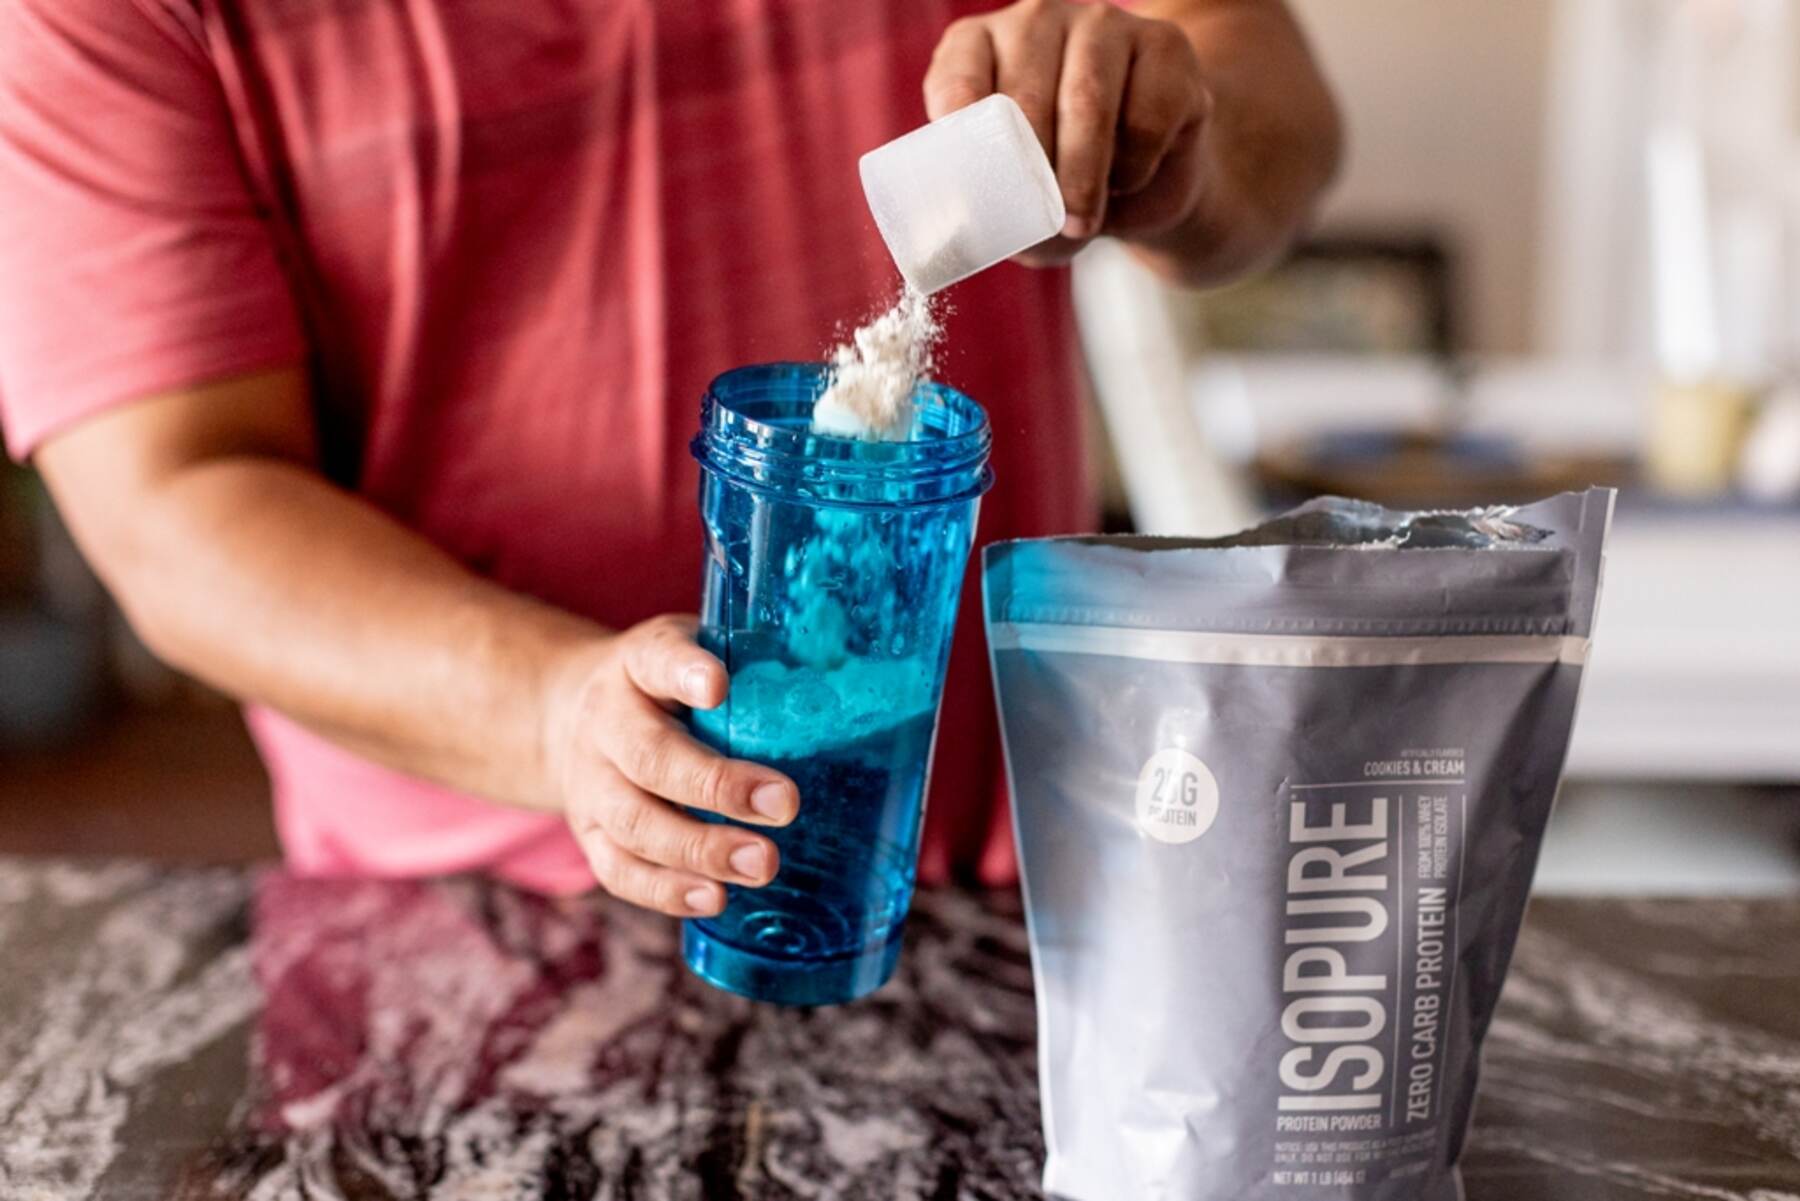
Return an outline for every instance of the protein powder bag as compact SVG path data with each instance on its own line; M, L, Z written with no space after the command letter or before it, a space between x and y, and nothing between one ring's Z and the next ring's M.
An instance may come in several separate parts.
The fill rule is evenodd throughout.
M1047 1193L1074 1201L1446 1201L1462 1196L1456 1167L1476 1090L1477 1056L1505 976L1569 741L1614 493L1600 488L1527 506L1462 513L1403 513L1341 499L1320 499L1230 539L1071 538L997 544L985 554L986 614L1023 870L1037 989Z

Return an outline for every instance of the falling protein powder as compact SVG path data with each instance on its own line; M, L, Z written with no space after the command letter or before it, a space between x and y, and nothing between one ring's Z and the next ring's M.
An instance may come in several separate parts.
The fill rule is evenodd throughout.
M813 432L870 440L899 441L910 436L914 407L912 399L916 386L931 373L934 348L942 332L930 296L908 286L894 306L862 326L832 353L828 386L815 404L812 421Z

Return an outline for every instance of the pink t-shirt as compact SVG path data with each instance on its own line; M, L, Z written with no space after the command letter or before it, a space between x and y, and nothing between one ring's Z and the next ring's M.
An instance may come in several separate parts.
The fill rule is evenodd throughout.
M818 357L841 329L890 298L899 284L860 195L856 157L923 120L919 82L944 24L977 5L956 0L461 0L16 0L0 6L0 419L14 456L101 410L157 392L266 366L308 364L328 474L481 574L614 627L697 604L701 540L689 443L706 380L745 362ZM285 853L299 871L407 875L479 868L548 891L584 890L593 880L559 818L493 805L365 762L265 709L248 717L271 774ZM984 539L1084 529L1092 511L1082 455L1080 384L1066 274L1007 266L956 287L941 375L986 404L995 421L997 486L981 514ZM924 873L978 861L993 879L1012 870L998 798L998 752L973 587L967 587L932 790Z

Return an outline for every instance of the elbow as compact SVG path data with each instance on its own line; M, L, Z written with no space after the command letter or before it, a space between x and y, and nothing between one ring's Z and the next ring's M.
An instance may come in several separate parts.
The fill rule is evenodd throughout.
M229 621L239 556L258 550L256 540L229 536L266 489L267 468L309 467L313 456L311 417L303 376L295 369L277 369L143 398L91 416L44 442L32 456L76 542L147 649L176 668L207 679L246 632Z
M204 677L202 658L196 651L193 616L183 616L176 606L168 601L163 589L126 580L118 584L109 584L109 590L127 625L138 640L151 655L169 667L190 676ZM205 619L203 613L198 620L203 623Z
M192 675L202 674L195 633L209 625L204 600L182 585L195 574L184 565L183 538L152 503L146 503L108 523L103 531L93 531L81 542L83 552L135 636L154 657L176 670Z
M207 629L217 626L216 615L208 615L204 589L196 583L203 575L202 532L168 493L165 480L114 478L102 499L94 488L75 489L65 473L52 469L43 472L77 546L139 641L158 659L187 674L200 674L201 651Z

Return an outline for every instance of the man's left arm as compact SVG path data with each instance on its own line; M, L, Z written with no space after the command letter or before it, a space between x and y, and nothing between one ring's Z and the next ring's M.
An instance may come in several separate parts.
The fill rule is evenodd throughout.
M956 23L944 33L924 84L928 113L935 118L998 90L1018 100L1056 167L1069 217L1061 236L1023 256L1032 263L1063 262L1095 235L1118 236L1165 279L1192 285L1216 284L1245 273L1280 253L1296 234L1337 167L1343 137L1336 106L1295 20L1281 0L1150 0L1129 10L1105 3L1024 0Z

